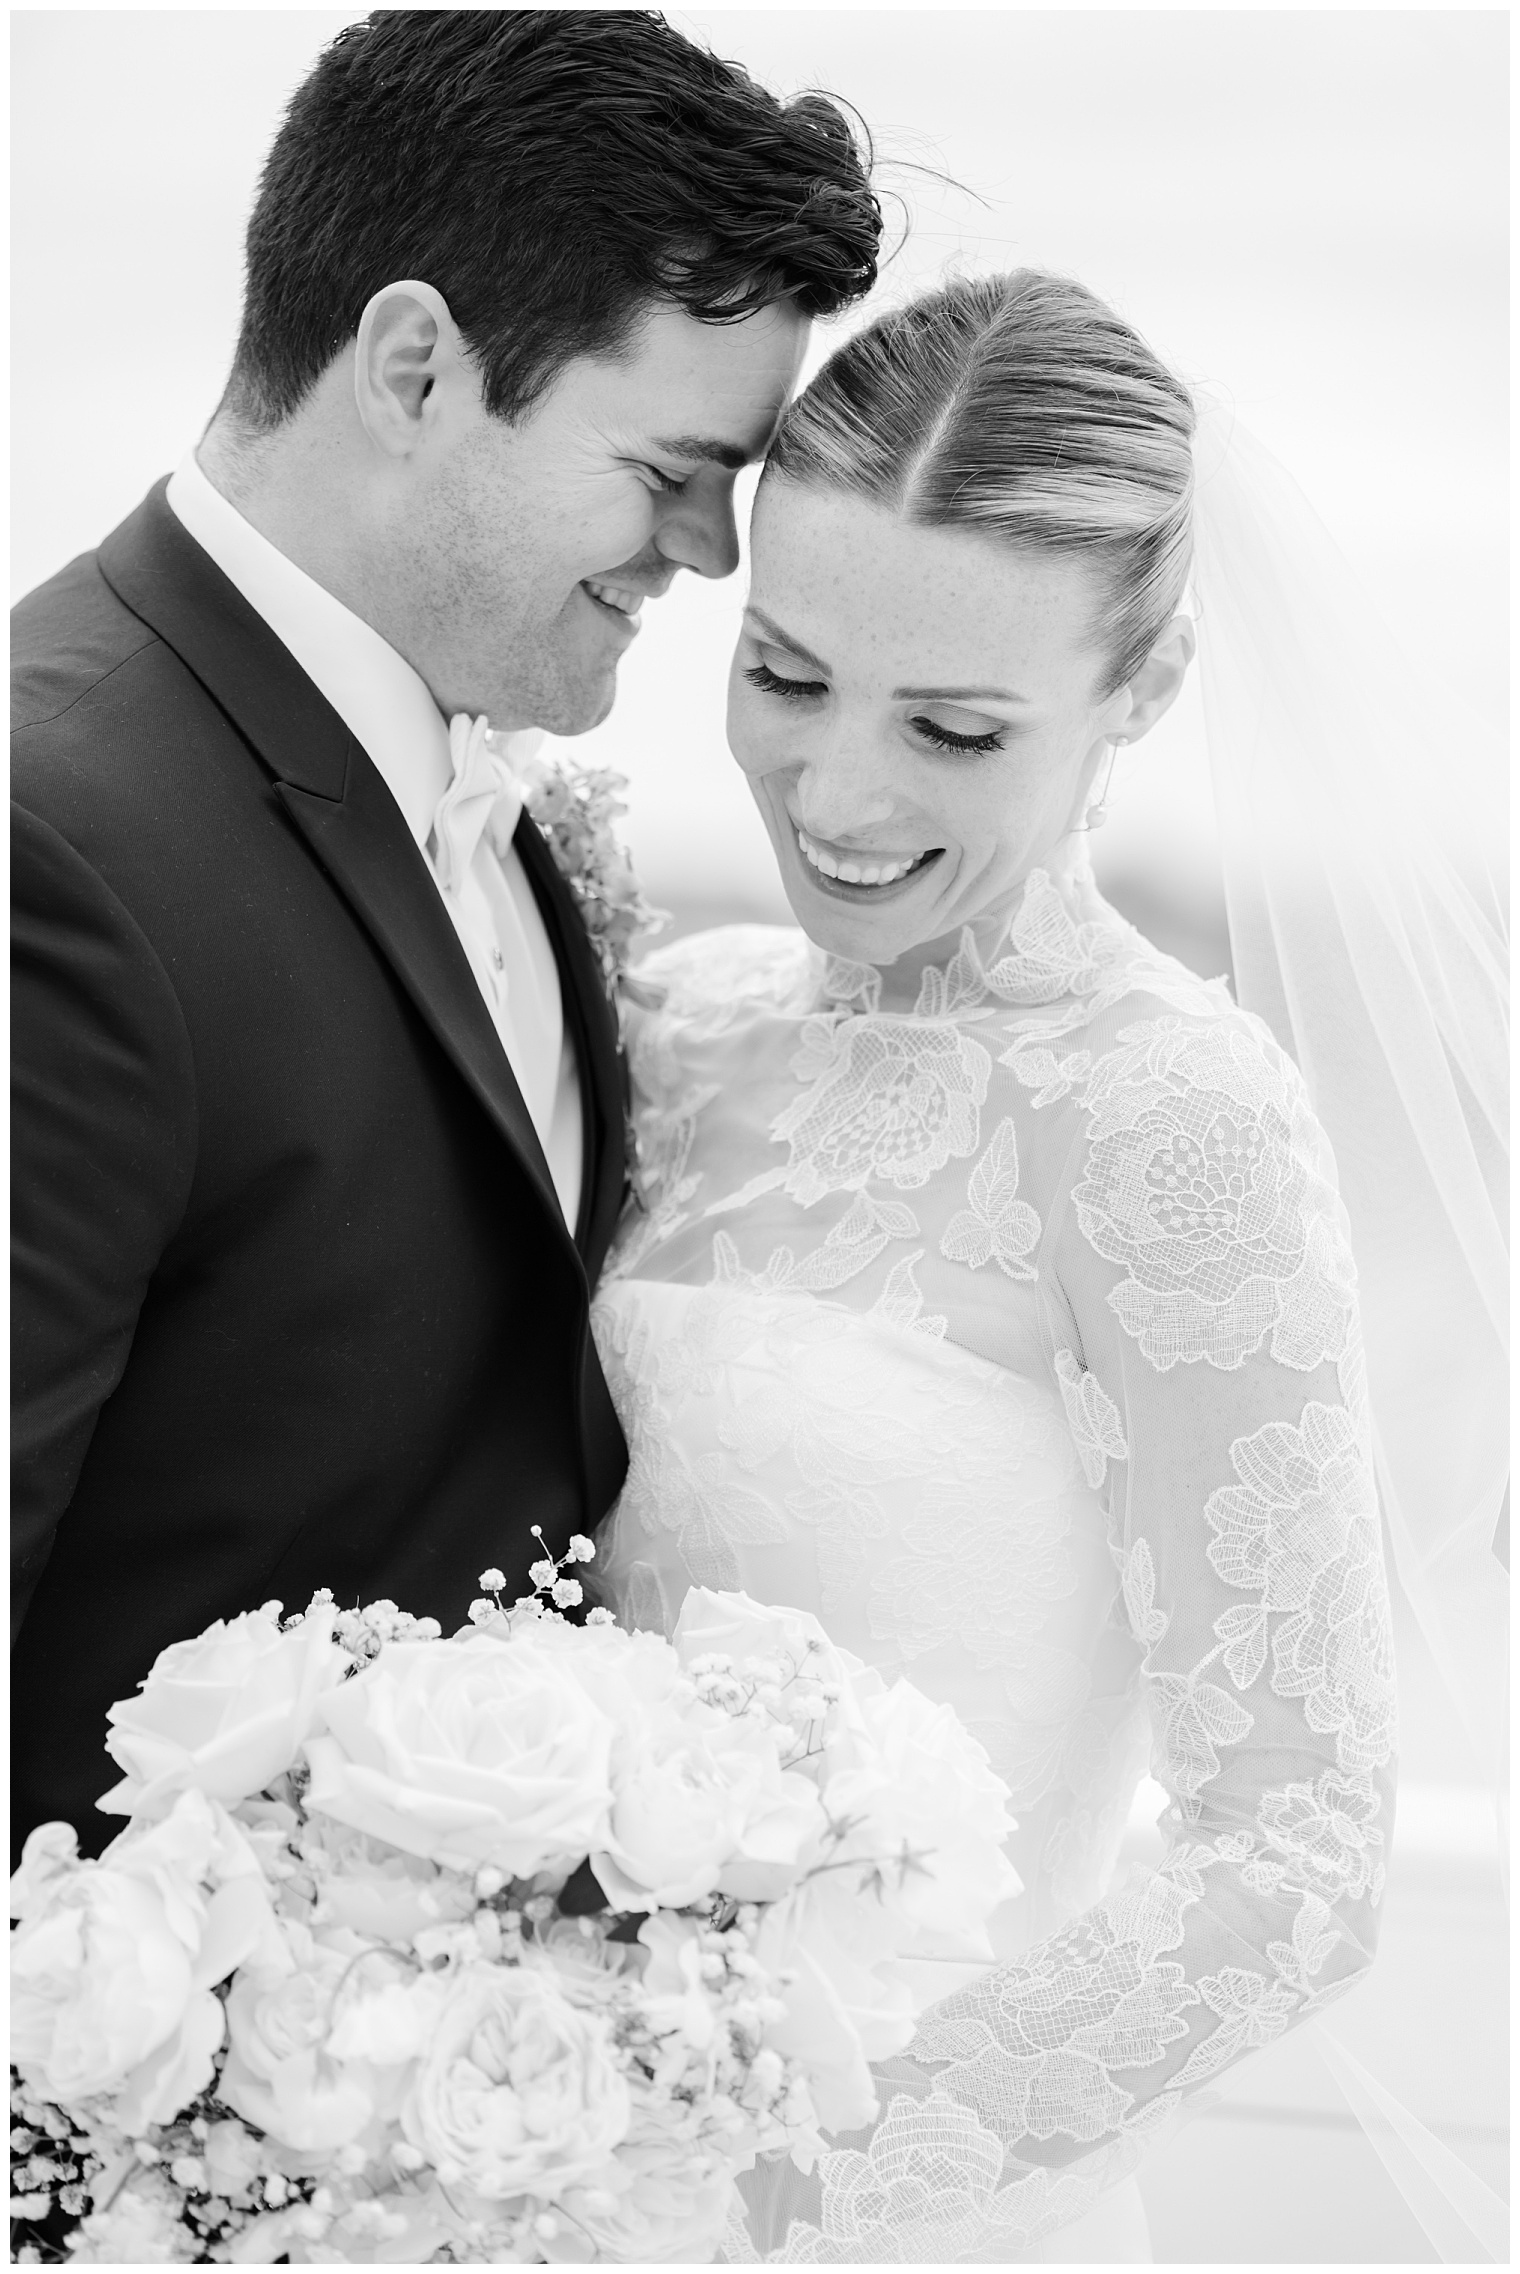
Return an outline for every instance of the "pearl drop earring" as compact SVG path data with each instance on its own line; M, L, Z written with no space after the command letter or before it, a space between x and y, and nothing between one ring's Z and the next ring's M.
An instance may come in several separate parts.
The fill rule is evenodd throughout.
M1113 740L1110 746L1110 756L1108 769L1100 796L1088 810L1082 826L1087 830L1099 829L1104 825L1108 816L1108 801L1118 749L1123 745L1125 738L1120 737Z

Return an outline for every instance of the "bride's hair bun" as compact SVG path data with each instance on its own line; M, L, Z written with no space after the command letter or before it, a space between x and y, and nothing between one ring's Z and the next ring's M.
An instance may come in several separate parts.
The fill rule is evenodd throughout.
M784 419L767 471L859 494L927 527L961 527L1017 545L1092 555L1104 597L1100 637L1111 658L1103 693L1123 685L1140 666L1181 597L1190 565L1195 409L1188 390L1129 325L1093 293L1074 281L1030 268L996 276L956 279L875 320L838 349Z

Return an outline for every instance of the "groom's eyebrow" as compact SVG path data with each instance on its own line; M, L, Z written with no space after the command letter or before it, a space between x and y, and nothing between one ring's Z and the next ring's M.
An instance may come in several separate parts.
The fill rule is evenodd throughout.
M680 436L656 439L652 446L656 451L694 462L713 463L735 472L752 462L757 453L717 438L698 436Z

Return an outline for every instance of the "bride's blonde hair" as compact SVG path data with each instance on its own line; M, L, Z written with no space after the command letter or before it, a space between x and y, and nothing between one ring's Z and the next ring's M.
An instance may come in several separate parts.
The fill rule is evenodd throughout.
M1098 637L1110 660L1102 695L1124 685L1144 661L1181 597L1190 565L1195 411L1190 394L1131 327L1084 286L1051 273L1022 268L1004 275L954 280L865 326L835 353L784 417L766 472L853 493L926 527L966 529L1016 545L1091 557L1103 598Z

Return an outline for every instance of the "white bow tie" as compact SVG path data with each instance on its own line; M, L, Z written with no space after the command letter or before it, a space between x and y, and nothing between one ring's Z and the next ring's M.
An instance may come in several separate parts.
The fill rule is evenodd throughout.
M456 896L463 890L481 840L487 832L496 851L504 856L511 843L524 802L524 786L514 769L513 758L529 756L543 738L537 730L492 737L488 716L458 713L449 722L449 746L453 779L436 807L433 821L434 865L441 887Z

